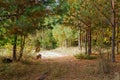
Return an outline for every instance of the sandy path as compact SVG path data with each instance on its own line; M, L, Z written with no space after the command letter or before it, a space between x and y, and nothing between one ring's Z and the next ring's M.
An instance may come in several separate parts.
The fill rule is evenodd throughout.
M58 52L52 51L45 51L37 53L37 55L40 54L42 55L42 59L51 58L57 58L69 56L69 55Z

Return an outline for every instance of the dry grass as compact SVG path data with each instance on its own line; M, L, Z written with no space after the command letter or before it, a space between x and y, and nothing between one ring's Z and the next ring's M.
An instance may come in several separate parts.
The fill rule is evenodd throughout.
M84 49L80 50L80 49L77 48L79 47L70 47L68 48L64 47L60 47L58 48L57 48L51 51L53 51L58 52L72 56L79 53L84 53L85 52Z
M45 80L113 80L114 76L114 72L118 72L119 71L120 63L117 63L113 64L113 68L109 74L103 74L99 73L97 67L98 69L98 61L96 60L78 60L73 57L63 57L65 58L50 59L46 59L38 60L32 59L24 60L20 62L7 64L0 63L0 80L37 80L42 76L44 76L44 73L48 72L46 78L45 76Z
M35 57L27 56L29 55L24 55L24 57L21 62L12 63L8 64L3 64L0 59L0 79L1 80L38 80L40 78L45 76L45 79L43 80L114 80L115 76L115 73L120 73L120 55L117 55L117 62L111 64L111 69L110 73L106 74L101 73L98 68L99 68L99 59L89 60L80 59L80 60L75 58L71 56L63 57L62 58L46 59L36 60ZM62 48L54 50L63 53L73 55L80 52L78 51L80 50L70 47L72 48ZM46 73L48 74L45 74Z

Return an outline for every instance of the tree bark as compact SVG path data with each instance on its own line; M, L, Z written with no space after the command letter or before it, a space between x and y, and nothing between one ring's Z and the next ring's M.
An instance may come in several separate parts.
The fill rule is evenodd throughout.
M20 61L23 55L23 53L25 45L25 36L21 36L21 45L20 54L18 60L19 61Z
M14 34L14 38L13 51L13 61L16 61L17 59L16 55L17 47L17 34Z
M67 49L68 45L68 41L69 40L65 39L64 44L64 45Z
M81 32L81 28L80 26L78 33L78 48L82 50L82 45Z
M116 47L116 51L118 55L119 53L119 39L118 41L119 35L118 36L119 32L119 26L117 26L117 38Z
M116 14L115 12L116 16L116 40L117 38L116 43L116 53L119 54L119 39L118 41L119 35L119 24L118 26L119 18L119 10L117 6L117 9L115 10Z
M18 36L17 31L17 27L14 26L14 37L13 50L13 61L17 61L17 55L16 57L17 47L17 38ZM18 21L19 14L19 9L18 7L16 13L17 14L18 14L17 16L16 14L16 21L17 19Z
M88 49L87 42L87 31L86 29L85 38L85 54L88 54L87 49Z
M111 55L112 59L111 57L113 63L114 61L115 63L115 36L116 31L115 27L116 29L115 16L115 5L113 4L115 4L114 0L111 0L112 12L112 57Z
M115 62L115 27L112 27L112 62Z
M91 27L89 25L88 30L88 55L91 55Z

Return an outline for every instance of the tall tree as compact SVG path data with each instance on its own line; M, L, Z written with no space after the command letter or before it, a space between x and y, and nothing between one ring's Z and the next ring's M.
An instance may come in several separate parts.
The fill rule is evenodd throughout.
M112 11L112 15L111 19L112 23L112 61L115 62L115 40L116 28L116 24L115 20L116 16L115 9L115 0L111 0Z
M46 8L46 4L47 5L45 1L32 0L30 1L26 0L28 1L20 0L21 1L13 0L9 0L11 1L6 0L4 1L0 1L0 5L2 14L0 14L0 17L2 21L5 24L3 24L5 29L7 29L10 33L11 34L12 34L14 39L13 40L13 60L16 61L17 59L16 55L17 49L17 43L19 36L20 36L24 37L20 39L24 41L21 41L21 48L20 55L19 59L20 59L23 52L24 44L25 44L25 36L29 33L31 33L35 32L36 29L39 29L43 23L37 20L43 19L44 19L44 16L45 18L47 12L48 12L50 11ZM7 21L7 26L6 23L4 21ZM41 20L43 21L45 20Z

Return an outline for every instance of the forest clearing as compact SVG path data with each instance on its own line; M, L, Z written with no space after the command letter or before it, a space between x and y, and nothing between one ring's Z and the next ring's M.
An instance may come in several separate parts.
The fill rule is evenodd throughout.
M0 0L0 80L120 80L120 0Z

